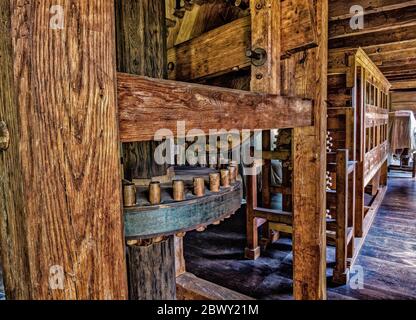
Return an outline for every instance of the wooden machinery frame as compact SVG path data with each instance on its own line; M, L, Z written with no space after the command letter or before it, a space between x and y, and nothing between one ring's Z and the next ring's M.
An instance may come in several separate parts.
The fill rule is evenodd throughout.
M328 85L328 107L327 112L328 132L327 174L328 182L326 231L328 244L334 245L336 250L336 259L333 274L333 283L345 284L348 280L349 270L354 263L386 190L387 180L387 133L390 84L362 49L348 51L332 50L329 54ZM267 234L271 231L293 234L293 225L291 209L284 197L291 197L292 193L296 194L297 190L293 188L286 190L285 186L279 187L268 187L269 172L263 170L262 191L262 204L270 204L270 193L281 193L283 198L282 211L270 209L258 208L257 203L258 194L255 179L250 180L252 187L248 204L253 216L261 219L257 226L264 225L264 241L273 240L273 235ZM290 156L280 149L264 152L264 159L278 159L282 161L290 161ZM258 239L258 229L248 229L249 239L249 247L252 243L250 239ZM366 206L364 195L366 190L373 198ZM245 256L256 259L259 253ZM282 179L285 181L285 172Z
M348 270L353 264L357 256L387 188L388 122L389 92L391 85L361 48L347 51L339 50L330 50L329 55L328 82L328 134L330 138L330 149L328 155L328 169L331 162L338 162L339 150L344 149L348 150L347 157L349 174L345 176L345 170L340 169L338 163L336 172L333 176L335 184L328 194L335 193L337 201L328 201L330 213L336 217L337 264L334 271L334 282L345 283L348 277ZM343 185L347 180L350 184L347 193L340 192L339 187L340 180ZM365 202L365 191L374 198L367 204ZM337 213L332 213L332 208Z
M55 7L53 1L29 1L22 5L16 0L0 0L0 102L0 117L10 133L10 144L1 150L0 165L3 177L0 181L1 202L0 239L6 292L8 299L126 299L128 294L125 248L126 242L123 231L121 170L119 143L151 141L157 129L166 128L175 131L176 120L186 121L190 127L202 129L258 129L293 128L293 154L294 298L299 299L326 299L325 255L325 174L326 92L328 7L326 0L298 1L249 0L250 15L218 30L194 39L175 49L176 80L193 82L217 74L225 73L244 66L251 68L251 92L161 79L168 72L166 47L163 42L165 2L152 0L128 1L114 1L63 1L60 8ZM157 240L149 243L147 254L171 248L171 237L161 246ZM62 287L50 290L51 271L62 274ZM215 61L203 58L208 54L206 48L216 48ZM147 273L155 287L163 285L155 275ZM144 269L155 267L141 259L136 266ZM256 229L259 218L252 219L253 207L249 207L248 215ZM180 51L194 53L195 59L181 57ZM214 46L223 39L230 39L225 46ZM256 255L259 246L255 243L249 251ZM253 179L249 191L249 199L254 196ZM50 22L60 18L64 21L63 26ZM185 45L200 49L186 51ZM266 160L264 170L269 170ZM224 30L235 30L227 34Z

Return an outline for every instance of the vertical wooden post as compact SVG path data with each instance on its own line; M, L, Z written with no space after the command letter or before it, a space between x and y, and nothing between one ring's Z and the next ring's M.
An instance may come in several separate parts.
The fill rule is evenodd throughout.
M0 241L6 293L8 299L123 299L127 297L126 265L123 244L123 229L121 215L121 186L115 82L115 71L114 5L112 1L69 1L63 0L58 7L54 0L34 1L0 0L0 120L5 122L10 133L10 148L0 153Z
M165 20L165 1L159 0L158 1L116 0L117 48L117 66L119 72L123 72L157 78L167 78L167 44ZM143 142L127 143L123 144L124 173L127 180L146 178L146 179L158 176L162 176L166 174L167 165L158 165L154 160L154 152L159 143L154 141Z
M117 63L119 71L157 78L166 78L167 72L167 55L165 13L165 1L145 0L116 0L117 12L116 16L117 22ZM175 299L176 295L174 237L172 236L160 242L153 242L149 245L138 245L128 246L128 263L130 298L135 300L150 299ZM143 178L164 175L167 167L154 164L154 151L158 144L154 142L126 143L123 148L125 175L126 179Z
M346 248L347 241L348 219L348 215L349 211L348 207L349 201L348 202L349 180L347 171L348 169L348 160L349 154L348 149L338 149L336 157L336 188L337 202L336 219L337 223L336 238L336 264L333 275L333 281L336 283L341 283L345 284L347 280L347 246Z
M356 183L355 196L356 200L355 207L354 234L355 237L362 237L363 233L364 205L364 164L365 154L370 140L367 138L365 124L365 111L367 98L367 94L366 71L361 67L357 67L357 77L360 81L357 83L356 94L357 98L356 103L356 121L357 125L356 127L357 145L356 150L357 154L356 173Z
M257 218L254 217L254 210L257 206L257 176L253 175L247 175L247 193L246 197L247 201L246 218L247 246L245 249L245 258L255 260L260 256L260 250L258 238L258 229Z
M308 84L305 93L314 99L314 127L294 128L293 149L294 166L293 170L294 210L294 232L293 236L294 246L294 299L326 299L326 176L326 134L327 130L326 119L327 79L328 13L328 0L316 0L312 8L315 14L317 47L308 51L306 56L301 60L306 66L305 75L308 79Z
M250 0L250 4L252 28L252 37L251 50L254 51L261 49L267 54L267 61L263 65L257 66L253 64L251 71L251 91L275 94L280 94L280 83L281 79L280 70L280 57L281 53L280 38L280 17L281 11L280 1L266 0L262 1ZM257 223L257 219L253 217L253 207L257 205L257 188L256 177L250 176L247 180L248 188L247 195L247 237L248 245L245 251L246 258L255 259L260 255L260 249L258 246ZM270 193L271 163L267 159L262 169L262 194L263 206L270 207ZM270 131L265 131L262 137L262 146L268 151L270 151ZM269 233L267 221L264 227L267 228L265 234Z

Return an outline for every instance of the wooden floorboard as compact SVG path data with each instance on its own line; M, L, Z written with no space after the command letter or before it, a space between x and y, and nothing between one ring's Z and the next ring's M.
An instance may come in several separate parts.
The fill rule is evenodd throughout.
M412 180L409 173L393 173L389 182L389 188L372 227L355 264L362 267L364 271L364 289L352 289L349 285L343 286L336 286L331 283L331 277L334 258L334 251L333 247L328 247L328 269L327 273L328 285L328 298L333 300L366 299L370 300L379 299L416 299L416 180ZM258 299L292 299L292 262L291 241L287 239L282 239L270 246L257 261L244 260L245 232L245 219L244 212L240 212L231 219L219 226L211 226L205 233L189 233L185 239L185 257L188 270L200 277Z

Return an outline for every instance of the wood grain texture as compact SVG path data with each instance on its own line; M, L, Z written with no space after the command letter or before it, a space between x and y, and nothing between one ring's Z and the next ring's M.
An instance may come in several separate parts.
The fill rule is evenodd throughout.
M347 170L348 166L348 149L338 149L336 157L337 168L336 169L336 240L336 263L333 275L333 282L345 283L347 279L347 261L348 223L348 192L349 188L348 184L349 182Z
M124 74L118 74L118 95L121 138L122 142L151 140L159 129L168 129L177 134L177 121L185 121L188 130L197 128L209 133L209 129L235 129L239 130L246 129L259 129L282 128L311 125L312 103L307 100L266 94L252 93L244 91L164 80L160 80Z
M295 128L292 147L294 160L293 177L293 183L294 197L293 202L294 218L294 295L295 299L326 299L326 293L326 216L325 212L326 208L325 190L326 180L325 176L326 168L326 109L327 89L327 46L328 18L328 0L319 0L315 2L316 24L318 47L310 50L301 59L301 66L296 71L296 79L303 78L305 82L299 81L288 88L303 97L314 98L314 126L305 128ZM290 61L286 63L290 65Z
M165 14L165 1L141 0L117 0L118 70L120 71L157 78L167 78L167 52ZM175 259L173 245L174 240L172 234L166 241L154 242L148 246L128 246L127 250L129 277L129 294L131 300L154 299L175 299L175 275L171 273L175 268ZM158 165L154 160L154 153L159 143L154 141L123 143L124 174L126 179L149 179L153 177L165 175L167 170L166 165ZM149 234L157 232L150 228L146 230ZM125 225L126 234L128 235L129 226ZM149 221L156 221L155 217L151 217Z
M165 17L165 1L138 0L116 0L116 7L117 39L117 61L118 71L133 74L147 76L155 78L167 78L167 51ZM162 176L166 174L167 167L164 165L158 165L154 160L154 153L159 143L152 141L137 143L127 143L123 144L124 173L126 179L130 180L137 179L146 179L157 176Z
M412 110L416 116L416 91L410 91L408 92L392 92L391 95L391 111L410 110Z
M64 29L50 29L50 9L54 1L11 1L1 0L0 5L0 29L1 88L0 118L7 123L11 134L11 144L9 150L0 154L1 179L0 184L1 209L0 214L2 263L4 270L6 291L8 299L123 299L127 297L127 287L121 212L121 187L115 83L114 5L112 1L61 1L64 11ZM52 290L49 284L50 268L56 265L62 267L64 274L63 289Z
M359 5L363 7L365 16L367 15L379 12L387 12L393 10L410 7L411 6L416 5L416 1L412 0L408 1L386 0L361 0ZM350 13L351 3L345 1L335 0L329 0L329 21L335 21L340 20L352 17L352 14Z
M301 51L310 48L318 46L317 39L316 20L313 0L287 0L285 1L281 1L281 39L282 39L281 43L282 53L286 55Z
M259 9L257 1L250 1L252 34L251 37L251 49L261 48L265 49L267 57L266 63L262 66L258 66L252 65L251 72L251 91L280 95L280 86L281 72L280 68L281 44L281 14L282 10L281 5L278 1L267 1L263 4L263 8ZM266 208L270 208L271 160L264 159L261 176L262 180L262 205ZM271 151L271 135L270 131L262 131L262 150L267 151ZM263 230L266 235L268 230ZM289 12L296 12L296 9ZM266 224L264 229L268 229Z
M234 18L232 22L218 26L218 22L214 23L203 20L193 21L190 17L193 13L202 16L207 16L209 11L208 7L214 4L207 4L202 7L196 6L190 12L186 11L185 16L181 24L181 30L187 26L194 29L205 22L205 33L201 30L192 32L193 36L188 37L175 46L169 46L168 57L168 62L173 63L172 68L169 72L169 79L176 80L195 80L206 77L212 77L250 66L251 60L245 54L247 48L262 48L269 52L278 50L284 58L295 52L316 46L316 32L314 22L314 14L311 8L311 2L307 0L282 1L280 8L282 18L277 21L273 21L274 27L278 32L272 34L260 33L253 38L262 38L261 43L251 43L251 28L251 15L245 15L238 19L229 13L221 12L219 4L215 5L217 12L211 12L210 16L215 22L220 14L224 16L225 21ZM267 39L272 37L277 39L281 38L285 41L277 41L278 45L271 46L271 42L267 43ZM256 12L256 3L250 7ZM218 27L212 30L208 25L214 25ZM268 27L266 21L261 30ZM267 7L270 3L265 3L262 7ZM270 60L267 65L275 63Z
M250 35L251 29L250 24L250 20L246 18L240 18L230 23L203 34L200 36L169 49L168 54L168 63L173 65L173 69L169 71L169 79L186 81L187 80L194 80L208 76L217 76L231 71L236 68L238 69L246 67L250 65L250 59L246 57L246 50L250 45Z
M346 37L353 37L365 33L369 33L388 30L394 32L396 29L414 26L416 22L416 6L411 7L401 8L384 12L376 12L371 14L367 14L364 18L364 29L355 29L355 30L350 27L350 22L351 18L347 18L342 20L333 21L330 23L329 36L329 40Z
M177 294L179 300L247 300L254 300L254 299L245 295L226 288L214 283L205 280L197 277L190 273L184 273L176 279Z
M128 255L127 255L129 278L129 294L131 300L174 300L176 297L176 286L174 237L172 236L161 242L147 246L129 246Z
M280 85L281 77L280 68L281 46L281 3L277 1L269 1L259 2L252 0L250 1L251 21L251 51L261 48L265 51L268 60L262 65L251 65L251 76L250 91L280 95ZM247 245L245 251L245 257L254 260L258 258L260 253L258 230L259 220L256 211L258 201L257 196L258 191L257 186L257 176L249 176L247 179L248 188L247 186ZM261 175L262 183L262 206L266 208L270 207L271 162L271 159L265 159L263 163ZM262 131L262 150L265 152L271 152L270 131ZM268 227L268 221L266 220L261 222L266 224L263 228L263 233L267 236L269 232ZM279 127L271 127L267 129L273 129Z

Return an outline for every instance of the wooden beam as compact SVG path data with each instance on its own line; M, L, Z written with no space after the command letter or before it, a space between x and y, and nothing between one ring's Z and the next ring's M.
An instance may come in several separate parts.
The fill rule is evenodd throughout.
M180 276L176 280L177 292L178 300L255 300L252 298L247 296L229 289L205 280L197 277L194 274L186 272Z
M411 89L416 89L416 80L409 80L405 81L400 81L392 82L392 90L396 90Z
M281 43L280 43L282 55L287 55L317 46L316 18L313 6L313 1L307 0L293 0L289 1L281 1L281 32L280 30L281 38Z
M121 185L115 80L114 3L110 1L62 1L64 29L50 27L50 9L56 2L47 0L25 2L0 0L0 119L6 123L10 132L10 148L0 154L0 170L2 174L0 181L0 241L6 294L8 299L125 299L127 295L126 266L123 243L123 230L121 214Z
M364 10L365 15L376 13L387 12L391 10L395 10L405 8L416 5L416 0L408 1L386 0L361 0L355 4L362 6ZM351 18L354 15L350 13L350 9L353 4L351 2L335 0L329 0L329 20L332 21L347 19Z
M378 66L388 66L392 64L401 65L404 70L404 66L410 62L412 58L416 59L416 44L415 47L407 49L403 49L387 52L381 52L369 55L373 62ZM414 59L413 62L414 64Z
M247 10L242 10L237 7L231 6L225 1L207 1L195 3L190 10L185 10L182 18L174 15L175 11L173 2L177 0L166 1L167 6L166 17L176 22L174 27L169 28L168 37L168 48L171 48L184 42L197 37L211 30L247 15Z
M118 74L118 96L121 142L153 140L157 129L168 129L177 134L177 121L185 121L187 129L200 129L208 134L210 129L223 129L228 130L286 128L296 126L304 126L311 125L312 103L308 100L222 88L150 78L125 74Z
M350 47L340 48L334 48L329 51L330 54L342 54L347 52L356 50L360 48L370 57L375 56L379 54L386 54L395 52L399 53L403 51L414 49L416 46L416 39L409 39L411 40L393 42L383 43L365 46L362 46L358 43Z
M204 34L187 42L181 44L172 48L168 52L168 63L169 71L168 78L174 80L195 80L203 77L220 75L229 72L238 70L241 68L248 67L251 63L250 59L246 56L246 51L250 46L250 41L251 25L250 20L246 17L234 21Z
M349 48L356 47L358 43L362 47L368 46L372 46L402 41L414 40L416 37L416 25L412 25L404 28L399 28L392 32L389 30L384 30L371 33L365 33L359 34L353 37L337 38L330 40L329 45L330 48Z
M366 15L364 19L364 27L361 29L351 29L350 22L351 18L347 18L342 20L331 21L329 28L329 40L347 37L354 37L358 35L367 34L384 31L393 32L400 28L406 28L416 25L416 5L411 7L402 8L385 12L378 12Z
M303 81L289 82L288 92L314 99L314 126L294 129L292 146L293 150L293 183L294 197L293 209L294 213L293 220L294 232L293 237L294 251L294 299L326 299L326 156L326 134L327 130L326 121L327 79L328 5L327 0L319 0L315 2L316 23L318 47L310 50L304 55L293 58L293 62L298 61L298 67L292 76L296 79L306 79ZM285 69L290 75L290 61Z
M403 69L397 66L382 66L384 65L379 66L380 71L384 74L397 75L399 75L402 71L405 75L407 72L405 71L408 71L410 73L415 71L416 69L416 63L410 63L406 65L405 65Z
M257 64L253 62L251 70L250 90L255 92L280 94L280 84L281 28L281 3L278 1L268 1L258 2L254 0L250 0L250 15L252 32L251 35L251 45L249 52L254 53L261 49L266 60ZM247 178L247 211L246 218L247 244L245 250L245 258L256 260L260 255L260 249L258 241L258 226L261 219L255 218L255 209L257 206L257 175L249 175ZM267 207L270 206L270 195L271 161L265 159L262 169L262 190L263 206ZM270 131L264 131L262 134L262 150L270 151ZM268 233L267 224L265 232Z

